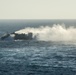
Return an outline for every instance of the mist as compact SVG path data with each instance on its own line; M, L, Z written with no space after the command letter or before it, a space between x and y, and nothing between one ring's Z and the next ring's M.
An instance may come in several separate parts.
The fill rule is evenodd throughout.
M31 32L33 33L33 38L34 36L37 40L46 41L69 41L73 42L71 41L76 41L76 28L72 26L70 26L67 28L66 29L66 25L62 24L63 25L58 24L56 25L55 23L52 27L47 25L48 26L40 26L39 28L35 28L31 27L33 28L29 27L25 28L15 32L16 33L20 33L18 34L22 33L26 33L24 34Z

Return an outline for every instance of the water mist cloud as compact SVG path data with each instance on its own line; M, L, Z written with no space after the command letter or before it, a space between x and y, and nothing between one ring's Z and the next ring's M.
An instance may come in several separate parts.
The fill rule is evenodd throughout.
M28 27L24 29L21 29L21 30L14 32L17 33L25 33L32 32L33 33L33 37L37 36L36 37L37 40L48 41L76 41L76 28L75 28L71 26L67 28L66 29L65 25L61 25L57 24L58 25L54 24L52 27L48 26L42 26L38 28L32 28L34 27L30 28L32 27Z

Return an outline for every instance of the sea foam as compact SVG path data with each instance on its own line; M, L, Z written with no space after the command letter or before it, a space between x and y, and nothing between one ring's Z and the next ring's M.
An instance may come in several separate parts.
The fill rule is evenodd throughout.
M33 33L33 37L36 37L37 40L48 41L76 41L76 28L72 26L70 26L66 28L66 25L62 24L63 25L57 24L58 25L54 24L53 26L47 26L49 25L45 26L41 26L37 28L29 27L25 28L15 32L16 33L25 33L32 32Z

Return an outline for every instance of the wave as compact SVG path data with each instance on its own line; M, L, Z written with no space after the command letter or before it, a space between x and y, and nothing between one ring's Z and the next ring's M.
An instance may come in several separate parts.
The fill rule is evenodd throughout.
M59 24L54 24L52 27L47 25L48 26L41 26L38 28L28 27L15 32L16 33L25 33L32 32L33 33L33 37L36 37L37 40L48 41L76 41L76 28L72 26L68 26L70 27L66 28L66 25L62 24L61 25Z

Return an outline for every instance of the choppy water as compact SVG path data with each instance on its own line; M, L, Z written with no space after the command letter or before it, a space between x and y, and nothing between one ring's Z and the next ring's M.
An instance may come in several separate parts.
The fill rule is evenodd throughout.
M9 41L11 42L5 41L0 41L0 75L76 75L76 43L64 42L53 42L37 41Z
M37 28L41 26L51 26L51 28L54 24L58 25L58 24L60 25L65 24L65 28L59 29L55 28L58 29L52 32L56 33L56 31L59 31L59 35L57 32L57 39L56 36L53 37L55 41L56 42L50 42L53 41L52 40L45 41L44 35L42 38L42 39L44 38L44 41L33 41L35 40L29 41L30 40L26 41L0 41L0 75L76 75L76 42L75 38L76 32L75 33L76 28L76 20L0 20L0 38L3 34L7 33L11 33L28 27ZM69 26L74 26L75 28L74 28L70 31L66 28L71 27ZM67 33L67 34L62 32L62 29L64 29ZM68 39L71 35L71 40ZM68 42L64 42L59 42L61 41L66 41ZM49 39L49 36L47 36L47 39ZM60 40L58 39L60 39L60 36L62 40ZM67 40L72 41L70 42L69 42ZM56 41L58 40L59 40L60 41ZM67 35L68 33L69 35ZM63 39L67 39L65 40ZM47 41L51 41L49 42ZM46 30L46 27L45 28ZM30 29L29 30L30 32ZM41 35L42 37L42 34ZM50 37L51 39L51 36Z

